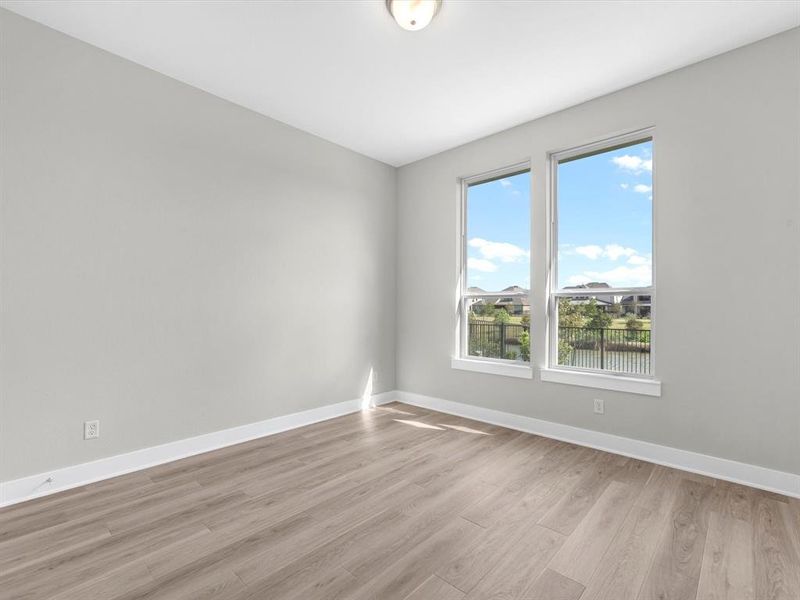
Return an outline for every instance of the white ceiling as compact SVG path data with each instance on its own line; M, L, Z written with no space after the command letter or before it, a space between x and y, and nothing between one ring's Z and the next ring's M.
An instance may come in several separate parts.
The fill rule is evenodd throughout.
M800 25L800 1L519 1L447 0L431 26L420 32L403 31L391 20L382 0L252 1L131 1L1 0L4 7L147 67L376 159L398 166L553 112Z

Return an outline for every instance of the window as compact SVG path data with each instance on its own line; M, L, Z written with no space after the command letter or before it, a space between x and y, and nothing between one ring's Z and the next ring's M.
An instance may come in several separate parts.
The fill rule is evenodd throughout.
M530 196L531 182L529 166L524 164L464 180L462 184L461 285L459 308L459 357L472 360L491 361L499 364L528 366L530 359L530 302L529 297L531 209Z
M652 336L654 331L655 297L653 273L653 138L649 131L552 155L552 236L549 310L550 338L548 363L551 368L648 378L653 376Z

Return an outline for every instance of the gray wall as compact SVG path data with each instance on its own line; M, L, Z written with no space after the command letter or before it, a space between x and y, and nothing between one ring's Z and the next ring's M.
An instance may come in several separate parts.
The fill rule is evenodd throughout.
M796 30L404 167L399 171L233 105L0 9L2 107L0 249L1 300L0 323L0 481L361 396L370 367L379 375L375 391L401 389L664 444L797 473L800 466L800 32ZM452 370L456 235L457 178L531 158L534 174L534 286L544 286L544 175L546 151L649 125L657 126L658 365L664 396L653 398ZM80 438L83 420L101 418L102 439L86 442ZM541 332L546 318L542 294L536 294L532 324ZM606 398L606 415L592 415L591 399ZM544 341L535 335L534 364L543 364Z
M615 434L800 474L800 93L800 30L795 30L401 168L398 177L398 385L400 389ZM656 129L657 345L659 379L663 380L663 396L656 398L547 383L452 370L456 249L457 178L531 159L533 174L534 231L532 281L535 288L532 323L535 331L545 330L545 168L547 151L578 145L596 138L654 125ZM534 364L544 365L544 339L534 335ZM605 416L592 414L592 398L605 398Z
M376 391L394 389L395 259L395 169L219 99L0 9L2 68L2 250L2 374L0 426L0 481L362 396L370 366L378 375ZM101 419L101 439L82 441L82 421Z

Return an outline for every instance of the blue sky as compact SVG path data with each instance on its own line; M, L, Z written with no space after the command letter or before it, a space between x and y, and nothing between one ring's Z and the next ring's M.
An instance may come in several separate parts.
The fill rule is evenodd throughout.
M529 171L521 174L469 187L467 197L467 286L479 287L487 291L499 291L511 285L517 285L528 288L530 277L529 257L530 253L530 208L531 176Z
M603 281L615 287L647 286L651 284L652 242L652 142L645 142L624 148L561 164L558 168L559 210L558 236L559 250L558 285L562 287L593 281ZM498 291L511 285L529 286L530 226L530 173L519 175L470 187L468 191L467 226L468 286L476 286L488 291Z
M593 281L605 282L615 287L641 287L651 285L652 257L652 142L648 141L618 150L560 164L558 168L558 239L559 249L558 286L563 287Z

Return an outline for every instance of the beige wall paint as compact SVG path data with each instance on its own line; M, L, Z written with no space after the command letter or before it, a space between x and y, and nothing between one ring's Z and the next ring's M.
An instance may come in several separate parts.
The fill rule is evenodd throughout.
M2 411L0 422L0 481L362 396L370 366L378 375L375 392L394 388L395 169L229 103L0 9L2 52L2 264ZM85 419L101 419L101 439L83 442L81 425Z
M397 376L400 389L638 439L800 474L800 117L800 30L794 30L401 168L398 177L398 319ZM657 398L540 382L537 372L533 381L452 370L449 362L454 349L458 179L530 159L533 173L533 330L545 330L546 224L546 153L648 126L656 126L657 363L664 394ZM542 334L533 336L533 362L538 368L544 365L545 341ZM605 416L592 413L592 398L605 398Z

